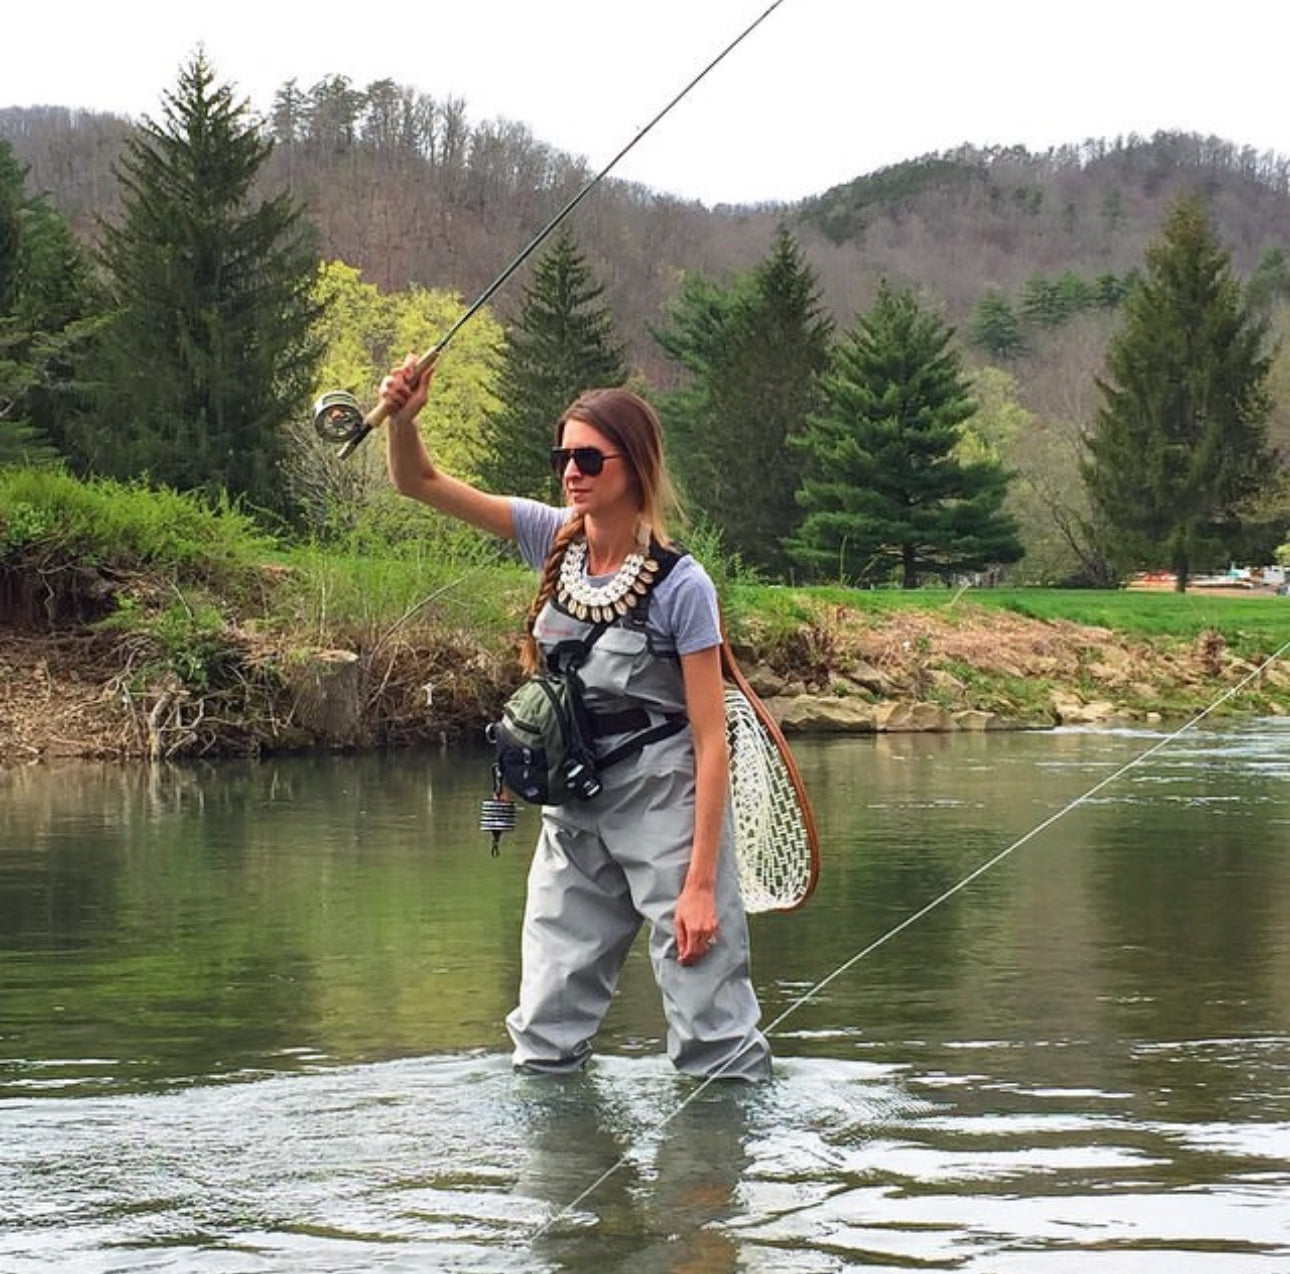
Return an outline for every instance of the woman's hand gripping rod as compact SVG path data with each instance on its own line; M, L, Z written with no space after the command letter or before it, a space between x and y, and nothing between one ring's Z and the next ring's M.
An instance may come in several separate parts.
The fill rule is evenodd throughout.
M383 400L364 416L356 397L347 391L329 391L318 397L313 408L314 429L325 441L343 443L337 454L342 459L346 459L389 414L389 407ZM414 381L432 368L447 341L447 336L422 356L415 365Z
M617 165L690 91L784 1L775 0L697 74L600 169L575 194L540 230L450 328L434 347L419 359L414 368L418 378L434 366L437 359L453 337L482 307L578 205ZM337 455L343 459L351 455L364 440L389 415L389 409L381 402L365 415L354 395L347 391L338 390L325 393L316 400L313 408L314 430L326 441L343 443Z

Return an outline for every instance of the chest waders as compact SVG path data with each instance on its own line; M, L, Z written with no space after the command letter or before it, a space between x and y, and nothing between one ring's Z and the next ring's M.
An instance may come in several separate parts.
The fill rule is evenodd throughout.
M587 607L559 600L551 604L576 628L552 643L541 644L545 672L530 678L505 704L501 719L488 727L486 734L495 751L492 799L483 803L480 826L492 836L491 854L497 857L501 834L516 827L515 811L507 792L530 804L555 805L570 800L592 800L603 790L602 772L637 755L644 748L683 730L688 723L684 708L655 715L639 705L594 709L585 702L585 687L580 671L596 643L618 617L632 620L636 629L644 633L652 587L666 576L681 556L652 543L648 561L649 571L633 589L621 589L616 596L629 598L615 607ZM611 747L599 747L598 740L615 739Z
M686 1073L758 1080L770 1073L770 1051L757 1026L759 1009L750 979L747 925L740 896L729 807L725 812L715 891L720 940L696 963L682 967L677 957L674 918L692 855L695 818L695 755L687 718L681 661L674 651L656 647L647 628L648 606L636 605L594 637L578 667L588 710L596 721L595 756L603 789L592 799L542 806L542 827L530 869L522 941L523 971L518 1005L507 1019L517 1067L558 1073L582 1067L611 1000L624 959L643 925L649 932L649 956L667 1019L667 1051L675 1066ZM539 616L533 632L549 661L566 641L583 643L597 625L550 601ZM681 556L658 549L660 565L670 571Z

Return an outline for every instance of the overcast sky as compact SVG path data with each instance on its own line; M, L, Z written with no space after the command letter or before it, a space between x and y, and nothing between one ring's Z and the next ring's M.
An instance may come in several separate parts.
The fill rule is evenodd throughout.
M1025 145L1031 149L1166 128L1212 135L1240 144L1290 155L1290 106L1285 91L1290 8L1283 0L1227 0L1202 6L1191 0L1088 0L1060 5L1037 0L930 0L922 4L829 0L648 0L637 5L604 0L439 0L404 7L293 0L210 0L208 4L12 0L0 28L0 106L59 105L157 117L181 66L202 46L216 71L258 110L267 110L277 89L293 77L304 90L327 75L344 74L359 88L384 77L433 97L463 98L471 123L501 116L525 123L537 138L602 168L697 73L763 13L766 19L614 169L615 175L707 204L798 199L888 164L961 145Z

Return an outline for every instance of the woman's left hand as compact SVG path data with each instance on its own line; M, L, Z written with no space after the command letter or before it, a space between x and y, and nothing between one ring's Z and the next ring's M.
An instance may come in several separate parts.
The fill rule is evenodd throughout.
M718 940L718 922L713 889L687 885L679 897L675 914L675 930L680 964L691 965L701 960Z

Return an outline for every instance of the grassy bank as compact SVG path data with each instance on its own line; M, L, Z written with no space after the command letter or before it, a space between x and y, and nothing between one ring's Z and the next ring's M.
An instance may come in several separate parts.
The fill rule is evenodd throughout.
M97 690L98 698L64 732L104 731L87 752L180 755L302 746L321 740L350 745L395 745L454 735L489 717L518 676L513 654L534 579L504 548L395 499L309 544L271 537L236 508L208 509L189 498L140 486L80 482L51 470L0 470L0 634L10 641L10 685L23 685L24 641L31 641L47 673ZM1290 634L1290 597L993 589L900 591L773 587L752 580L698 539L693 546L718 582L730 632L746 661L764 668L768 687L826 697L914 700L992 713L1023 724L1051 722L1055 694L1108 702L1131 714L1194 712L1281 648ZM1278 674L1269 673L1241 700L1242 711L1278 711L1287 699ZM29 707L37 715L70 691L62 683ZM68 665L50 672L51 650Z

